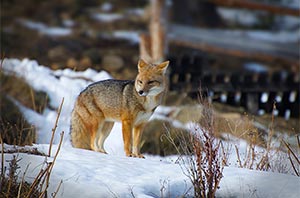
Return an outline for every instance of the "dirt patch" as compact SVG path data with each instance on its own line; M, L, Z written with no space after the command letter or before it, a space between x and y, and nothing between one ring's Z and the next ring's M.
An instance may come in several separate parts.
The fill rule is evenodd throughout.
M5 75L1 70L0 75L0 82L1 86L0 93L0 125L1 135L4 142L8 144L15 145L32 145L36 140L36 133L35 128L28 123L19 109L16 103L18 103L39 113L43 112L44 108L48 105L48 99L47 94L41 92L37 92L32 89L25 81L15 76L11 75Z

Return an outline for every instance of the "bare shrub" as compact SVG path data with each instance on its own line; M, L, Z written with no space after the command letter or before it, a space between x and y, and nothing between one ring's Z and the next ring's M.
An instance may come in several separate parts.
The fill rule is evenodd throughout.
M188 137L182 135L181 139L180 144L174 144L174 140L170 136L166 135L176 148L181 157L179 158L179 162L185 175L191 180L193 186L194 192L194 197L202 197L200 198L209 197L215 197L216 192L219 187L220 181L223 176L222 172L225 164L227 160L227 155L225 155L222 144L220 140L216 138L216 130L214 122L214 113L211 105L207 100L206 102L200 94L199 99L200 103L204 106L202 114L204 119L201 120L199 124L195 124Z

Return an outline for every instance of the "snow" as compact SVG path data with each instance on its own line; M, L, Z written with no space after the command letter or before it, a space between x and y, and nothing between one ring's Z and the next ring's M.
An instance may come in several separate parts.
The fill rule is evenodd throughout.
M244 9L243 10L239 9L230 8L224 7L218 7L217 10L218 14L220 15L223 20L230 24L236 25L236 24L248 27L252 27L258 25L263 25L263 21L262 19L269 16L269 13L262 11L256 11ZM274 15L272 29L286 30L290 30L299 29L300 21L299 22L299 17L295 16L281 15ZM281 2L275 2L292 8L299 9L300 3L299 5L299 0L281 0ZM299 33L299 31L295 33Z
M262 103L266 103L267 102L269 97L269 93L265 92L263 92L260 100L261 100Z
M282 31L277 32L261 31L250 31L247 33L250 38L267 41L274 42L279 42L283 43L290 42L299 42L300 40L300 35L299 37L300 30L300 29L292 32Z
M76 24L74 20L68 19L64 19L63 21L63 25L70 28L75 26L75 24Z
M300 8L300 5L298 0L281 0L280 4L285 6L288 7L298 9Z
M289 96L289 101L291 102L295 102L296 101L296 97L297 93L296 91L292 91Z
M19 23L28 28L33 30L37 30L40 33L49 36L67 36L71 34L72 32L73 31L69 28L59 27L50 27L44 24L44 23L32 21L31 20L19 19ZM70 22L68 22L69 24L70 26Z
M296 43L300 41L300 35L299 33L300 29L296 29L298 30L290 31L283 31L285 30L280 31L276 31L272 32L273 31L255 30L224 30L223 33L236 36L237 38L239 37L246 36L250 39L260 40L269 42L288 43Z
M145 10L141 8L132 8L134 9L130 9L126 10L126 14L136 16L143 16L145 12Z
M69 131L69 118L77 95L89 84L95 81L112 78L106 71L99 72L89 69L83 72L76 72L70 69L53 71L46 67L40 65L35 61L24 59L22 61L15 59L5 59L3 62L3 68L6 73L13 73L22 78L33 87L36 91L43 91L47 93L50 100L50 108L46 108L44 112L40 114L24 107L20 107L23 112L29 121L38 129L37 133L39 143L49 143L51 135L51 130L54 125L57 113L52 108L58 108L63 98L64 98L64 102L59 122L58 131ZM59 140L59 135L56 135L54 141L57 144Z
M192 197L191 184L189 180L184 174L179 164L149 157L147 159L129 158L122 156L107 155L91 151L66 147L62 147L51 174L49 192L54 192L58 184L62 179L62 185L57 196L66 198L73 197L86 197L90 198L103 197L133 197L132 194L136 197L162 197L161 195L172 197L178 197L187 193L186 197ZM284 197L295 198L299 195L300 191L299 187L300 181L298 177L276 173L256 171L252 170L230 167L225 167L220 185L221 186L217 193L217 197L271 197L269 198ZM29 161L30 163L29 168L26 174L27 181L33 181L33 176L38 174L45 160L45 157L19 153L18 156L22 173L25 169ZM48 145L37 145L36 147L40 150L48 151ZM12 154L5 154L6 161L12 158ZM55 145L52 153L55 153L56 147ZM53 157L46 159L52 161Z
M268 71L268 67L267 66L260 63L253 62L250 62L246 63L242 66L246 69L253 72L259 73L263 73Z
M163 157L146 155L146 159L130 158L124 156L121 128L121 123L116 123L104 146L109 154L105 155L97 152L73 148L70 143L69 130L70 114L77 95L90 83L112 77L104 71L98 72L91 69L82 72L78 72L68 69L54 71L39 64L35 61L26 59L21 60L13 59L4 59L2 67L5 73L13 73L28 82L34 89L48 93L51 107L46 108L42 114L37 113L18 104L28 121L37 127L38 138L37 144L33 146L42 152L48 153L51 130L54 125L57 113L54 109L58 108L63 97L64 102L55 137L51 156L46 159L49 162L53 161L54 155L57 149L61 131L64 131L64 141L54 166L50 179L49 194L55 191L60 181L63 181L57 197L86 197L90 198L97 197L176 197L184 196L192 197L193 193L191 181L183 172L184 165L176 163L178 156ZM217 193L217 197L299 197L300 178L292 175L278 173L257 171L237 167L235 152L231 151L229 166L224 169L223 176ZM21 170L20 176L28 164L30 165L25 178L28 182L33 180L45 163L45 157L22 153L17 153ZM225 146L238 145L242 157L246 154L247 142L230 137L231 141L226 142ZM152 119L166 118L163 116L174 110L175 107L166 107L160 106L156 111ZM196 128L190 123L183 125L174 120L174 125L185 127ZM5 153L5 167L13 154ZM5 145L5 149L13 148L13 146ZM263 152L263 148L257 148L257 152Z
M251 170L247 170L238 168L225 168L224 173L224 177L221 181L221 187L216 195L220 195L220 197L263 197L267 198L284 197L298 197L300 190L299 186L300 182L299 178L291 176L286 176L286 177L279 173L263 172ZM238 188L233 188L235 186Z
M112 10L113 9L113 5L110 3L106 2L101 5L101 10L105 12L108 12Z
M236 9L219 7L220 8L217 8L218 13L220 14L223 19L231 23L238 23L247 26L252 26L257 24L259 19L258 20L258 16L255 15L257 14L253 14L253 11L239 10Z
M114 38L125 39L130 41L134 44L136 44L140 42L139 33L135 31L128 31L122 30L124 31L118 30L120 31L115 31L113 32L113 36Z
M104 22L111 22L122 19L123 17L123 15L114 13L94 13L93 15L92 13L92 18L99 21Z

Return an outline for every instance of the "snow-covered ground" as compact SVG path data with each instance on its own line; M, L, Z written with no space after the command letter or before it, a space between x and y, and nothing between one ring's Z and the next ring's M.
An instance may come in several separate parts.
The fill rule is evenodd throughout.
M69 69L53 71L46 67L40 65L35 61L29 60L5 59L2 66L5 73L12 73L25 79L34 89L48 93L51 108L46 108L41 115L18 104L28 121L36 126L38 139L35 146L40 152L48 153L49 144L51 136L51 129L53 128L57 113L54 109L58 108L63 97L64 102L55 137L52 155L47 160L52 161L60 136L61 131L65 132L63 144L54 166L50 181L49 193L54 192L59 182L63 182L57 197L173 197L178 197L184 195L191 198L193 194L190 181L183 171L183 166L175 162L178 157L174 156L165 158L146 155L146 159L128 158L124 156L120 124L115 124L113 129L104 146L109 154L107 155L91 151L73 148L70 143L69 128L70 114L77 95L89 84L95 81L112 78L106 71L99 72L89 69L83 72L76 72ZM236 158L231 155L229 167L225 167L219 190L217 192L217 197L298 197L300 193L300 178L292 175L243 169L236 166ZM19 164L23 172L28 164L30 164L25 177L27 181L33 181L45 161L45 157L21 153L17 155L21 160ZM241 151L247 146L245 142L240 141L238 145ZM6 167L8 160L12 158L12 154L5 154ZM10 149L11 145L5 145L5 149ZM164 111L164 107L160 107L159 111Z
M60 181L62 181L62 185L57 195L59 197L69 198L76 197L88 198L111 197L136 197L140 198L153 197L179 197L183 195L187 197L192 197L191 182L184 174L180 165L176 164L169 159L162 159L149 156L145 159L129 158L123 156L107 155L91 151L71 148L72 147L62 147L56 161L51 175L49 193L55 191ZM219 190L217 192L217 197L250 197L279 198L284 197L295 198L299 196L300 191L299 186L300 182L300 178L294 176L268 172L263 172L232 167L225 167ZM18 154L18 158L22 159L19 163L23 173L29 162L30 164L26 174L26 181L34 181L34 176L38 174L44 163L46 157L37 156L26 154ZM42 144L34 146L41 151L48 152L48 145ZM8 160L12 158L12 154L6 154L4 159ZM55 145L52 154L57 149ZM48 158L49 162L53 158Z

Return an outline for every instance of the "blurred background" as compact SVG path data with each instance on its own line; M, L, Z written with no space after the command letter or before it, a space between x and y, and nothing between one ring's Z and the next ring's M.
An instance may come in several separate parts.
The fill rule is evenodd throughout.
M178 96L169 97L166 102L172 105L198 99L199 88L204 89L203 94L215 103L215 108L222 113L235 112L242 115L247 114L258 116L256 119L268 126L273 115L277 117L276 125L285 131L299 132L299 106L300 102L299 93L299 49L300 37L299 0L183 0L133 0L129 1L117 0L53 0L49 1L35 0L1 0L1 58L27 58L37 60L39 64L47 66L54 70L68 68L79 71L89 68L108 71L115 79L133 79L136 75L136 65L140 56L140 35L151 35L150 26L152 20L158 15L161 22L164 42L162 58L171 60L169 76L170 80L170 93ZM162 13L153 11L153 4L161 2L161 7L157 8ZM1 102L1 114L5 113L4 103Z

